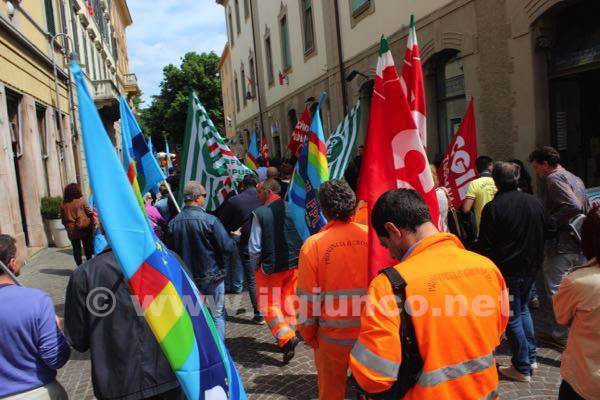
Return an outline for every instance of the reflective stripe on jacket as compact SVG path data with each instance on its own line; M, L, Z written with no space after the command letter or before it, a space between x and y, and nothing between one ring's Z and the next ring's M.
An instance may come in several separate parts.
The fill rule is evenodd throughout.
M360 324L361 302L367 293L368 279L368 249L367 242L368 238L367 227L353 222L348 223L333 221L326 225L319 233L308 238L301 249L299 263L298 293L300 305L298 314L299 330L306 343L313 347L317 347L317 338L337 345L352 346L358 336Z
M505 283L498 269L489 259L465 250L459 240L451 234L439 233L422 240L405 260L396 267L406 281L407 306L410 311L419 347L424 363L423 371L416 385L407 394L405 399L497 399L498 378L493 353L508 322L508 301ZM380 274L370 284L367 303L362 315L360 334L351 354L350 365L353 375L361 387L369 393L378 393L389 389L396 380L401 361L400 322L396 300L388 279Z

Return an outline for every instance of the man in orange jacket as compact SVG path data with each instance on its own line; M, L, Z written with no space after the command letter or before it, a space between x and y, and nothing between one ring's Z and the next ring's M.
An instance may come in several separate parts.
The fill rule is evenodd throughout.
M313 348L318 377L319 400L344 400L350 351L359 333L361 296L366 295L368 283L368 232L366 226L352 222L356 201L355 194L344 180L331 180L320 185L318 196L323 213L329 222L321 231L306 240L300 251L298 287L299 303L299 330L306 343Z
M498 377L493 353L507 324L509 311L505 282L496 266L487 258L465 250L458 239L453 235L439 232L432 223L428 207L416 191L407 189L398 189L384 193L377 202L372 213L372 224L383 246L387 247L392 257L401 262L391 270L400 273L406 284L404 291L406 299L405 308L414 330L417 351L423 363L404 399L498 399ZM407 358L403 359L403 350L413 348L407 334L400 335L401 323L397 300L389 277L381 273L370 283L367 302L362 315L360 333L350 357L350 367L355 380L367 395L397 390L396 381L406 376L398 371L405 371Z
M295 348L299 342L296 336L296 317L295 302L297 283L297 274L298 256L302 241L289 215L285 204L279 195L280 191L280 185L275 179L271 178L259 184L257 188L259 201L264 205L254 210L248 247L250 262L256 266L256 278L258 307L282 350L284 363L288 363L294 356Z

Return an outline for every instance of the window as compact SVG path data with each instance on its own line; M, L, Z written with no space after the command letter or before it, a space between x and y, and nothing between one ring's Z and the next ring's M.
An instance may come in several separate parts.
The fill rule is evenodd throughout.
M267 74L268 82L269 86L274 84L274 79L273 62L272 55L271 40L268 36L265 40L265 48L267 67Z
M236 108L239 113L240 110L240 104L239 89L239 85L237 76L236 74L234 78L235 88L236 107Z
M230 8L228 11L228 18L229 32L231 45L233 48L234 43L234 39L233 24L232 13Z
M83 42L85 66L87 74L91 77L90 66L88 51L88 41L84 30L83 34L82 39L83 37Z
M280 19L280 32L282 52L282 68L285 72L291 68L291 56L289 42L289 33L287 20L287 16L283 15Z
M236 20L237 34L239 35L241 32L240 16L239 9L239 0L235 0L235 14Z
M45 10L46 19L48 32L53 36L56 35L56 28L54 14L53 4L53 0L44 0Z
M245 19L248 19L250 15L250 0L244 0L244 13Z
M46 161L48 157L47 141L46 120L46 109L42 106L36 103L36 115L38 132L39 136L41 155L43 162L43 170L44 180L46 184L44 196L50 193L48 177L48 167Z
M255 90L256 88L255 71L255 67L253 57L251 56L249 60L249 87L248 91L251 95L252 99L256 99L256 94Z
M77 19L78 18L75 17L71 18L72 30L74 45L74 51L77 53L78 57L81 55L81 51L79 41L79 32L78 28Z
M246 77L244 67L242 63L241 68L241 77L242 85L241 83L242 91L242 96L244 108L247 104L247 100Z
M313 15L312 0L302 0L301 3L303 17L302 15L303 37L304 51L305 55L311 53L314 49L314 32Z
M351 10L352 16L356 16L364 11L369 8L371 1L372 0L351 0Z

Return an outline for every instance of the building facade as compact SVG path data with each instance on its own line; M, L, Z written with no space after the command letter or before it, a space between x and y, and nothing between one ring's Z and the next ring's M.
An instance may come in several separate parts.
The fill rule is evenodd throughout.
M415 15L424 71L427 101L428 152L431 160L439 159L461 122L469 100L474 97L477 125L479 153L498 159L516 158L525 159L536 145L551 144L560 150L565 165L584 179L589 187L600 185L600 131L595 127L598 104L592 97L600 88L600 26L595 20L600 4L593 0L429 0L425 1L335 0L330 2L307 0L285 0L264 2L253 0L216 0L224 7L231 52L235 97L245 98L246 89L235 83L235 77L256 75L256 97L236 108L238 133L259 126L269 137L272 155L284 155L290 135L308 96L318 97L325 89L329 97L323 107L324 130L329 133L358 99L368 109L369 82L354 70L372 79L376 65L379 39L382 34L388 35L397 67L401 68L405 50L410 14ZM251 59L255 70L248 71ZM359 138L364 139L365 123Z
M120 93L127 93L126 89L120 86L117 71L118 50L115 38L115 23L111 22L111 6L127 7L123 0L21 0L0 0L0 148L2 152L0 159L0 191L6 195L0 213L0 232L12 235L17 239L20 253L24 256L48 245L49 238L40 213L41 199L46 196L61 196L64 185L78 181L87 194L89 189L80 136L75 89L67 67L71 57L78 59L94 95L94 99L113 142L117 143L118 98ZM129 72L127 65L123 75Z
M219 62L219 75L221 82L221 86L223 101L224 125L224 130L225 136L234 146L238 144L238 138L236 135L236 117L234 84L231 65L229 43L226 43Z

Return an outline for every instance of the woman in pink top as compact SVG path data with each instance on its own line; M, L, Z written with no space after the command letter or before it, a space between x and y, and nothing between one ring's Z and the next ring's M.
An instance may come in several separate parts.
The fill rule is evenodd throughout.
M570 328L567 345L562 357L561 368L561 375L563 379L559 394L559 400L600 399L600 243L600 208L596 207L587 215L582 228L582 241L581 245L584 255L589 261L585 264L572 270L563 280L558 291L553 298L553 303L557 322Z
M167 223L158 210L152 203L152 197L148 192L144 197L144 203L147 214L151 222L151 224L156 235L161 241L167 228Z

